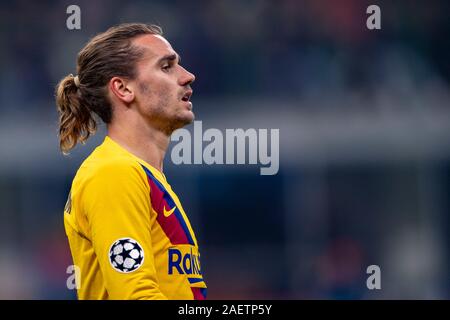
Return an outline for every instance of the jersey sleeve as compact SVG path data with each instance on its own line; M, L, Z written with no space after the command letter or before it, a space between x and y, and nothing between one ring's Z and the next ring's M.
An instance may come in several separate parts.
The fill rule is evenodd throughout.
M167 299L162 293L159 288L153 253L150 225L150 212L149 187L142 175L141 169L138 164L134 165L127 161L116 161L102 165L85 185L83 205L87 220L90 236L108 294L110 299ZM142 259L140 266L133 270L123 270L125 251L114 265L115 254L126 249L123 245L125 241L133 243L136 242ZM118 249L116 244L122 244Z

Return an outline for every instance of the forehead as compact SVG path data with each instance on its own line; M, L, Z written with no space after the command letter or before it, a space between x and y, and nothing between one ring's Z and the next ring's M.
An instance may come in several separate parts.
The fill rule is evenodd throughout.
M163 56L170 54L176 54L170 43L163 37L159 35L144 35L132 40L132 43L137 46L145 48L146 52L146 58L153 59L157 59Z

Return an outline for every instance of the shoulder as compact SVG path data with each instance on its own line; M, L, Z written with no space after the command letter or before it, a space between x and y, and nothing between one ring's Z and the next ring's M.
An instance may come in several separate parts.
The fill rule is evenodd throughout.
M133 158L122 156L114 156L110 157L106 156L100 157L93 154L84 161L78 170L76 175L75 180L82 184L86 184L90 182L121 183L141 183L146 181L146 175L140 163Z

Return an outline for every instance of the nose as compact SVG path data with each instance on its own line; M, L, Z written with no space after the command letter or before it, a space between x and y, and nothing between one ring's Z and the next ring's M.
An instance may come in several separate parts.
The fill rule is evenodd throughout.
M181 66L182 71L182 75L179 80L181 86L185 86L190 84L194 82L196 78L194 74L191 73L182 67Z

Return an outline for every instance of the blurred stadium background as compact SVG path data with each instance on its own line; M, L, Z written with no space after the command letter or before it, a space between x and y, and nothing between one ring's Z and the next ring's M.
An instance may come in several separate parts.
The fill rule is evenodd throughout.
M173 46L182 56L184 66L196 74L193 101L197 120L203 120L203 128L280 128L280 170L276 176L259 176L259 166L243 165L172 165L168 156L164 171L191 218L201 245L202 263L211 299L447 299L450 291L449 264L450 118L449 1L305 1L283 0L242 1L232 0L206 1L1 1L0 8L0 201L0 299L74 299L76 294L66 288L66 269L71 260L64 232L62 212L73 176L81 162L103 138L103 129L86 146L80 146L67 158L58 151L56 111L53 96L54 86L64 75L75 72L76 53L90 37L114 24L133 21L159 23ZM366 9L371 3L381 6L382 30L370 31L366 28ZM82 29L71 31L66 28L66 7L71 4L80 5ZM366 286L366 267L373 264L381 267L381 290L368 290Z

